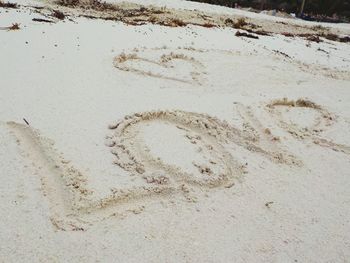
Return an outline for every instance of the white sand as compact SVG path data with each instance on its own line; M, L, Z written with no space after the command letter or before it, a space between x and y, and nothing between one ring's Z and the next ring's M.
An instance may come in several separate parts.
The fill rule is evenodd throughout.
M28 7L22 7L18 10L0 8L0 28L19 22L21 29L16 31L0 30L0 195L0 262L347 262L350 257L350 44L325 40L321 43L281 36L259 36L258 40L235 36L236 29L191 26L174 28L155 25L132 26L117 22L74 17L53 24L33 22L32 18L45 18ZM152 1L133 2L223 14L246 16L257 21L279 21L308 26L314 23L277 18L186 1ZM345 34L350 31L350 26L322 24ZM17 1L29 5L48 5L44 2ZM314 102L306 106L296 101L301 98ZM281 105L295 103L296 107ZM289 58L273 50L288 54Z

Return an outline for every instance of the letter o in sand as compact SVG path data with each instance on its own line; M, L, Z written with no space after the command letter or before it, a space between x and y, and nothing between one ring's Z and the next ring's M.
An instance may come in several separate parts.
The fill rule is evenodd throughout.
M180 111L153 111L140 113L129 116L125 116L123 120L114 123L108 126L114 132L108 139L108 145L116 158L115 163L125 170L143 177L148 183L178 185L185 183L196 186L214 187L229 184L243 173L243 168L232 156L224 146L234 138L239 138L240 134L238 130L215 118L202 114Z

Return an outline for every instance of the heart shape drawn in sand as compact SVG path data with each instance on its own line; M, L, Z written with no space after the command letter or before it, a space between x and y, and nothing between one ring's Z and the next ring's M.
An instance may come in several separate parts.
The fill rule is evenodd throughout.
M183 52L173 51L170 52L165 49L145 49L147 50L138 51L128 54L122 53L114 59L114 66L120 70L125 71L132 72L143 76L147 76L184 83L201 85L204 80L205 70L205 66L195 58L184 54Z

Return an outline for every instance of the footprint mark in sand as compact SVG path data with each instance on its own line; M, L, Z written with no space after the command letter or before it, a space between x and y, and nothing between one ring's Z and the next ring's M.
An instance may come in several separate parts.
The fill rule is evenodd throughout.
M128 54L122 53L114 59L114 66L118 69L124 71L132 72L139 75L147 76L184 83L201 85L204 80L203 75L206 74L204 65L196 59L177 51L172 51L170 52L165 49L152 49L148 50L136 51Z
M331 140L322 137L322 133L336 122L337 117L319 105L307 99L299 99L295 101L284 98L285 99L276 100L267 105L267 110L278 120L278 125L289 133L294 137L301 140L306 139L312 140L315 144L348 154L350 154L350 147L346 145L336 143ZM295 121L304 119L305 114L313 113L314 116L310 123L297 124ZM293 112L299 114L294 121L288 121L283 116L284 114Z

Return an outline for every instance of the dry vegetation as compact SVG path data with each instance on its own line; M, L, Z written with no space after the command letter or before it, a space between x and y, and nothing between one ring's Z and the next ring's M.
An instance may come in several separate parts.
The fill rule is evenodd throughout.
M33 18L32 21L37 22L52 23L54 23L54 21L46 19L38 18Z
M229 27L232 27L236 29L245 29L246 26L250 24L246 21L246 19L242 17L243 18L239 18L235 21L234 21L230 18L228 18L224 20L224 24Z
M325 38L329 40L340 42L344 42L345 43L350 42L350 36L341 37L335 34L329 33L325 34L321 34L320 36Z
M20 24L18 23L14 23L10 26L6 27L1 27L0 30L6 30L10 31L19 30L20 28Z
M346 43L350 42L350 37L348 36L342 37L335 34L329 33L320 33L312 34L308 33L298 34L293 34L286 32L281 33L281 34L287 37L298 37L305 38L306 40L318 43L323 42L322 38L333 41Z
M187 26L187 22L186 24L183 20L177 18L173 18L173 19L166 21L165 21L158 23L165 26L176 27L182 27Z
M109 3L98 1L100 0L58 0L56 3L63 6L74 7L81 7L93 9L99 11L105 11L109 10L112 11L116 11L118 10L117 6Z
M138 57L136 53L130 54L125 54L124 52L122 53L117 57L116 56L115 61L119 63L123 63L129 60L135 59L139 58Z
M268 107L281 106L300 107L306 108L321 109L321 107L315 103L309 100L305 99L299 99L295 101L293 100L288 100L287 98L283 98L283 99L276 100L269 104Z
M248 24L245 19L246 18L239 18L234 24L233 22L233 27L237 29L241 29L245 27L247 24L248 26Z
M56 3L60 5L67 6L78 6L76 5L80 4L81 1L77 0L58 0Z
M188 21L174 12L172 12L164 7L156 8L155 7L149 8L142 6L135 8L127 7L120 5L107 3L96 0L58 0L56 3L63 6L84 9L85 11L81 16L93 19L97 19L99 18L107 20L123 21L125 23L129 25L143 25L147 23L157 24L165 26L176 27L183 27L190 24L210 28L220 26L220 25L210 20L210 16L201 15L197 21ZM244 18L240 18L235 22L232 21L232 26L236 28L240 28L248 25ZM103 14L89 13L86 11L91 10L100 12Z
M313 30L318 31L326 31L327 29L327 28L321 25L316 25L312 27Z
M235 35L235 36L239 37L243 36L244 37L255 39L259 39L259 37L255 35L243 32L237 31Z
M52 16L56 18L61 20L65 19L65 14L62 12L58 10L53 10L51 17Z
M300 37L310 41L319 43L326 39L341 42L350 42L350 36L344 37L331 33L331 29L319 25L311 27L301 27L292 23L278 22L281 26L276 26L265 21L264 24L259 24L253 20L251 21L243 17L237 18L226 16L212 14L208 15L201 12L194 13L194 11L186 10L175 10L164 7L146 7L141 5L129 3L121 3L117 4L107 3L100 0L54 0L58 5L75 9L79 16L91 19L100 19L125 22L123 23L134 26L144 25L148 23L172 27L184 27L190 25L200 26L205 28L222 27L229 27L242 30L235 35L257 39L261 36L270 36L274 34L281 34L287 37ZM59 10L50 10L51 16L61 20L65 19L66 15L70 12L65 8L65 13ZM16 4L4 3L0 0L0 6L16 7Z
M16 3L4 2L0 0L0 7L7 8L18 8L18 5Z
M19 30L20 28L19 24L20 25L19 23L13 23L9 28L8 26L8 30Z

